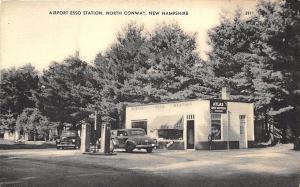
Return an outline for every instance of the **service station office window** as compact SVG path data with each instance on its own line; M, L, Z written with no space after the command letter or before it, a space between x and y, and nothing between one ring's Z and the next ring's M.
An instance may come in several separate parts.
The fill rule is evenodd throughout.
M171 123L170 124L165 126L161 126L159 130L158 128L158 138L165 140L183 140L183 122L182 118L176 119L178 120L173 121L174 123L175 124Z
M140 128L144 129L146 134L147 134L147 120L134 120L136 121L132 121L131 124L132 128Z
M221 114L217 114L213 113L211 115L211 136L212 140L221 140Z
M158 129L158 137L166 140L182 140L183 138L183 130L177 129Z

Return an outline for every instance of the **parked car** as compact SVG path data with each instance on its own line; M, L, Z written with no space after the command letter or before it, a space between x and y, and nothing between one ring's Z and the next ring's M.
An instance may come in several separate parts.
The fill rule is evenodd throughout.
M80 138L75 130L65 130L67 131L63 131L59 138L56 139L56 145L57 149L71 148L75 148L76 149L80 148Z
M146 149L147 153L151 153L153 149L157 146L157 141L147 136L143 128L132 128L130 129L126 129L112 130L111 133L111 138L115 148L125 148L126 152L131 152L135 149Z

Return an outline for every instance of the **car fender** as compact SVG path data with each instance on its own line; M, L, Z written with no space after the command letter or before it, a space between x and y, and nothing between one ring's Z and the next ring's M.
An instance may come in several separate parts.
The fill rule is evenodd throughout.
M131 143L135 146L136 146L136 142L134 140L130 139L128 139L127 141L126 139L125 145L129 143Z

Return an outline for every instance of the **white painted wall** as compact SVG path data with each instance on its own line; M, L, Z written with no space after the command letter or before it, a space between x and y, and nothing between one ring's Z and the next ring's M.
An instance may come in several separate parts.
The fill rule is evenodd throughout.
M254 141L254 108L253 103L243 103L233 102L229 102L228 105L228 111L230 111L230 123L229 140L239 140L240 128L240 123L239 116L242 115L246 115L247 121L246 119L247 129L247 137L248 141ZM229 123L225 123L223 128L227 128L227 124Z
M131 121L136 120L147 120L147 133L151 136L155 136L151 132L151 124L153 120L157 117L169 115L182 115L184 121L183 140L186 140L186 116L194 113L195 119L195 143L199 142L207 142L211 127L210 100L193 100L189 101L181 102L177 102L162 104L157 104L143 105L132 107L126 107L126 121L125 128L131 128ZM254 118L253 103L228 102L228 111L230 112L230 116L229 123L230 121L229 138L230 141L239 141L240 126L239 119L239 115L247 115L247 135L248 141L254 140ZM221 141L227 141L228 114L221 114L222 126L222 137ZM186 142L185 145L186 148Z

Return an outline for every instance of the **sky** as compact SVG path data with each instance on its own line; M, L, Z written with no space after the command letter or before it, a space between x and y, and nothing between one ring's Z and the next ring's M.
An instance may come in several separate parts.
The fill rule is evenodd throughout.
M106 51L116 39L116 33L120 32L128 23L134 21L145 26L145 31L150 32L157 24L173 22L177 22L186 33L197 33L197 45L202 58L206 59L206 54L209 49L207 42L207 31L217 25L222 11L231 12L237 8L241 8L244 14L247 11L254 11L257 1L253 0L167 0L163 1L157 0L123 0L107 1L102 0L98 1L64 0L21 0L17 1L11 0L1 0L0 19L0 69L9 68L14 66L19 67L24 65L30 63L40 71L47 68L53 62L59 62L78 51L81 59L91 63L95 57L97 53ZM187 11L189 15L162 15L162 11ZM104 15L83 15L83 11L101 11ZM146 15L125 15L129 11L145 11ZM53 11L69 11L63 15L52 15ZM122 12L122 15L106 15L106 12L112 12L117 11ZM148 11L157 11L161 15L150 15ZM76 11L81 13L81 15L74 15L72 11Z

